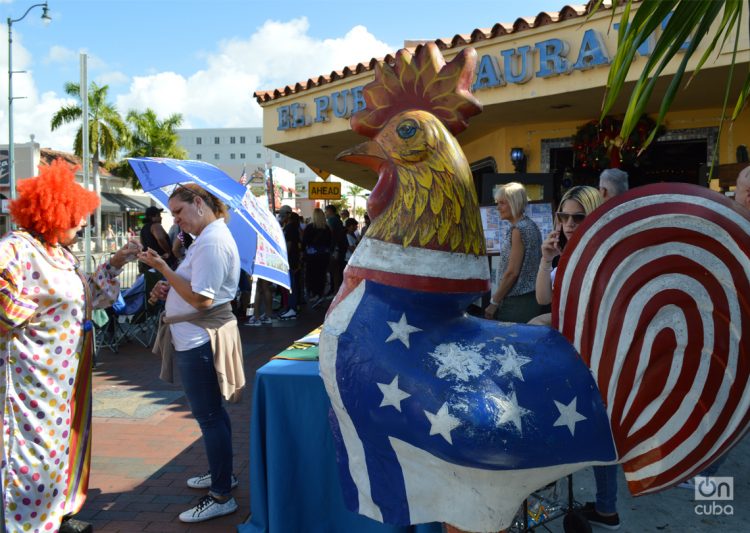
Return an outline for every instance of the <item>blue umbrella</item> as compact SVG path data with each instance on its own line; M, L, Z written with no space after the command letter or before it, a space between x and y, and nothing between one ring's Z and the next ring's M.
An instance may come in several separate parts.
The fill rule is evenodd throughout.
M169 195L178 184L192 182L199 185L221 199L229 207L230 215L228 226L237 244L240 254L242 268L247 272L290 289L289 270L285 240L281 229L274 216L250 190L233 179L214 165L201 161L160 158L128 158L129 162L141 183L143 189L167 208Z

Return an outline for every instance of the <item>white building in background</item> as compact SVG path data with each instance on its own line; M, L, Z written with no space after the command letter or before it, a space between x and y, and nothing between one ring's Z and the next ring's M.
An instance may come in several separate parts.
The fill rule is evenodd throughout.
M313 170L304 163L265 147L263 141L262 127L252 128L223 128L177 129L180 144L188 153L188 159L202 160L215 165L238 181L244 170L249 178L255 172L271 168L275 185L282 187L281 203L299 209L302 215L306 217L311 216L313 208L324 206L325 202L320 200L308 200L307 195L308 181L323 181ZM342 182L342 193L347 195L350 183L335 176L330 176L327 180ZM359 197L356 202L361 205L363 200Z

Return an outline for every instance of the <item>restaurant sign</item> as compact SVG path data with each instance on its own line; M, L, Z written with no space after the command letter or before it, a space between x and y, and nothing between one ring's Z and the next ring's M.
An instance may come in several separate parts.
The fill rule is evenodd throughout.
M314 199L337 200L341 198L341 183L337 182L322 182L312 181L308 183L308 199Z
M472 88L473 92L516 84L525 84L533 78L545 79L578 71L582 71L608 65L611 60L602 34L594 29L583 31L574 63L569 42L556 38L548 39L535 43L533 47L527 45L501 50L498 55L486 54L479 58L476 75ZM278 119L277 130L284 131L310 126L314 123L328 122L333 114L334 118L346 119L366 107L363 92L364 86L358 86L351 89L345 89L314 98L314 112L308 113L305 103L295 103L277 107ZM655 43L655 36L651 35L638 50L639 55L646 57L650 55ZM682 51L686 49L689 43L683 43ZM663 29L669 17L662 24ZM615 31L619 24L614 24Z

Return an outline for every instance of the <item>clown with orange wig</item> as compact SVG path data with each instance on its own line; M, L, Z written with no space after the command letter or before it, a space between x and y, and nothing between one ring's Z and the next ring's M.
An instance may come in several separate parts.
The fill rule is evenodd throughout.
M118 275L126 262L134 259L138 249L137 243L131 242L117 252L91 275L80 272L77 259L67 248L76 241L76 235L99 204L99 196L76 184L73 171L59 160L40 168L40 176L18 182L18 198L10 203L10 213L19 230L10 232L0 240L0 405L3 410L3 429L0 441L0 474L4 531L58 531L64 516L77 512L83 504L88 482L91 435L91 400L92 330L90 318L92 308L110 306L119 293Z

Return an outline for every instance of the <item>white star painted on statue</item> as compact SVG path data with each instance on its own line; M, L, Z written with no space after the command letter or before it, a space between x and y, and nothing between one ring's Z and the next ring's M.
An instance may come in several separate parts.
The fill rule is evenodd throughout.
M513 346L509 345L510 346L503 346L503 353L501 356L502 363L498 375L502 376L506 374L511 374L524 382L524 378L521 369L521 367L531 362L531 358L523 356L519 356Z
M383 394L383 399L379 407L391 406L395 407L400 413L401 411L400 402L405 399L411 396L410 394L399 389L398 384L398 375L396 375L390 384L376 383Z
M427 411L423 411L431 424L430 435L440 434L448 443L452 444L452 440L450 432L461 424L460 420L452 416L448 411L448 404L444 403L438 411L438 412L434 414Z
M511 421L518 431L522 433L522 424L521 417L528 414L530 411L519 406L517 400L515 391L512 391L508 396L498 395L491 395L490 399L498 409L498 415L496 422L498 427Z
M576 411L577 397L574 397L570 404L566 405L554 400L556 406L560 413L558 419L554 422L553 426L567 426L570 431L572 436L574 436L575 428L575 424L586 419L586 417Z
M391 335L385 340L388 342L395 340L399 340L408 348L410 347L409 340L409 335L412 333L422 331L421 329L408 325L406 317L404 312L399 322L386 321L392 330Z

